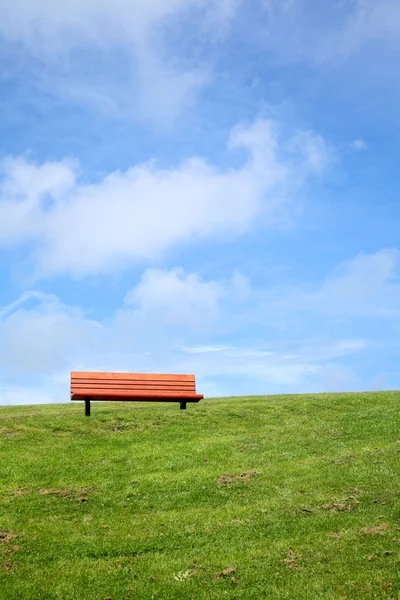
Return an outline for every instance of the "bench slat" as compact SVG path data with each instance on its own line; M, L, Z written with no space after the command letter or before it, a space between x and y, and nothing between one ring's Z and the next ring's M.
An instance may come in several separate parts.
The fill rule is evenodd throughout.
M137 392L141 390L145 392L160 392L171 393L179 392L196 393L196 388L192 387L177 387L169 386L167 387L162 385L158 386L137 385L133 386L115 385L104 385L74 385L70 388L74 391L80 390L84 391L89 390L119 390L129 392Z
M184 400L196 402L204 398L202 394L151 394L142 393L135 395L125 393L111 394L106 391L99 393L92 394L84 393L71 393L71 400L84 400L88 398L92 400L103 401L111 400L118 401L147 401L150 399L156 401L179 401Z
M84 380L77 382L73 381L71 385L74 388L82 388L91 387L95 388L102 387L120 388L131 389L137 389L141 388L158 390L156 389L175 390L195 390L195 384L185 383L179 383L165 382L167 383L159 382L155 383L153 382L135 381L129 382L116 380L110 381L95 380L91 382L88 380Z
M92 381L88 380L72 381L72 386L82 386L93 385L98 386L105 385L127 387L141 387L141 386L153 388L161 387L166 388L186 388L195 389L195 383L158 382L148 382L140 380L133 381L111 380L101 380L97 379Z
M73 395L78 395L86 397L94 397L105 394L110 396L119 397L117 396L130 397L128 396L136 397L145 395L149 397L153 396L158 397L164 396L167 397L192 397L196 396L196 392L189 391L180 391L166 392L162 390L155 391L151 391L143 389L134 391L130 390L116 390L104 388L103 389L89 390L75 389L70 393Z
M142 394L148 394L158 396L162 395L173 396L179 396L183 395L190 396L196 395L196 390L174 390L138 388L137 389L115 388L106 387L100 388L72 388L70 393L77 394L82 394L88 396L93 396L105 392L108 394L116 396L119 394L130 395L136 396Z
M122 379L78 379L80 380L73 379L71 383L75 386L90 385L118 385L128 387L146 386L144 387L187 388L193 389L197 386L194 382L164 381L146 381L142 379L138 379L133 381L129 381Z
M159 397L151 395L149 396L128 396L125 398L122 396L100 396L90 397L90 400L94 402L166 402L187 402L196 403L203 399L203 395L199 394L195 396L183 396L178 398L175 396L167 397L169 396L159 396ZM88 396L82 396L78 395L71 398L72 402L73 400L79 401L86 400Z
M190 392L175 392L153 391L141 390L137 392L133 391L117 390L112 390L106 388L89 391L91 390L73 390L71 395L75 396L78 395L86 397L94 397L101 395L106 395L116 397L135 397L139 396L144 397L156 397L179 398L197 397L198 394Z
M155 374L133 373L93 372L71 372L71 380L78 379L119 379L134 380L141 379L145 381L157 380L162 381L195 381L195 375Z

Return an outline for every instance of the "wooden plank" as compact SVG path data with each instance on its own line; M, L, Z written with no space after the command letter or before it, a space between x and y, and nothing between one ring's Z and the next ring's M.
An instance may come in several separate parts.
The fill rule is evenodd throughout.
M113 386L129 389L133 389L142 387L152 389L195 389L195 384L164 383L152 383L140 381L130 382L121 382L117 380L111 381L104 381L98 380L90 381L82 380L82 382L72 382L71 386L74 387L115 387Z
M121 394L125 396L140 396L140 394L145 394L151 396L192 396L196 394L196 390L168 390L167 392L164 390L149 390L145 389L131 390L124 390L112 388L106 388L88 389L76 388L71 390L71 394L83 394L87 396L93 396L104 393L111 394L115 396Z
M91 394L89 399L100 401L178 401L184 400L188 401L197 402L205 397L200 394L181 394L177 395L171 394L160 394L156 395L152 394L141 394L136 396L129 394L120 394L116 395L107 393L107 392L101 393ZM89 394L71 393L71 400L85 400L89 395Z
M116 385L128 387L140 386L159 387L182 387L195 388L196 386L195 382L170 382L157 381L135 380L131 381L127 380L104 380L96 379L92 380L88 379L80 380L72 380L71 383L72 386L81 385Z
M84 379L80 380L73 380L70 385L77 386L86 386L91 385L95 386L108 385L115 385L125 387L145 386L146 387L163 387L167 388L172 387L195 388L195 382L174 382L170 381L166 382L160 381L132 380L133 381L125 380L104 380L96 379L92 380L88 379Z
M124 379L131 380L140 379L148 381L154 380L167 381L195 381L195 375L179 374L155 374L133 373L128 373L120 372L122 373L99 372L71 372L71 379L80 379L84 378L97 379Z
M144 389L134 390L122 390L110 388L85 389L80 388L76 388L70 391L73 394L83 394L86 396L94 396L105 393L115 396L121 395L126 396L140 396L141 394L145 394L149 396L192 396L196 395L196 392L191 390L174 390L166 392L165 390L148 390Z
M172 392L154 391L149 391L147 390L138 392L132 391L112 390L105 388L104 389L90 390L86 390L76 389L72 391L72 394L77 394L94 397L94 396L103 395L127 397L130 396L137 396L139 395L149 397L189 397L196 396L195 393L183 391L184 392L176 391Z
M95 377L85 376L87 377L78 378L72 377L71 381L81 382L86 381L113 381L118 382L122 381L125 382L134 383L138 381L144 381L149 384L154 383L161 383L172 384L176 383L181 384L187 384L192 385L195 383L195 379L164 379L160 377L156 378L148 379L144 377L129 378L125 377L114 378L106 376L102 377Z
M189 386L193 387L196 385L195 381L164 381L161 379L157 380L151 379L150 381L146 379L92 379L90 377L83 379L72 379L72 383L81 384L89 383L93 384L112 383L116 385L138 385L142 384L147 385L164 385L168 386L173 385L178 385Z
M156 398L153 396L149 397L147 396L143 396L120 398L116 398L108 396L97 396L94 398L90 398L90 402L188 402L195 403L200 402L201 398L196 398L191 396L190 398ZM87 396L75 396L70 400L77 402L81 402L85 400Z
M173 387L184 387L195 388L195 383L187 382L149 382L141 380L132 381L110 380L102 380L96 379L94 380L85 380L73 381L71 385L116 385L126 387L144 386L147 387L166 387L164 388Z

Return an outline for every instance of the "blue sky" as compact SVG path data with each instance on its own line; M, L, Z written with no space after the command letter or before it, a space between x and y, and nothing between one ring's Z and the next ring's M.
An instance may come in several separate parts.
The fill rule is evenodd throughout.
M0 10L0 404L68 401L70 370L106 370L196 373L199 390L209 396L247 394L389 389L400 388L399 172L400 110L400 5L397 0L342 0L327 4L312 0L150 0L133 3L129 0L72 0L64 5L43 0L17 0Z

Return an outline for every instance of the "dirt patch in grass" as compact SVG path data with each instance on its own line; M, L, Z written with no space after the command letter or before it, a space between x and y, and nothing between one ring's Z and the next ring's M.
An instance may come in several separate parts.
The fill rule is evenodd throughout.
M32 490L19 487L18 489L11 492L12 495L17 496L30 495L32 492Z
M110 429L111 432L119 433L123 433L128 431L128 426L123 424L118 423L118 424L112 426Z
M249 471L239 474L234 474L230 473L221 475L217 480L218 487L235 487L247 483L254 477L261 475L261 473L254 471Z
M241 452L248 451L253 451L258 449L258 445L256 443L252 443L250 444L246 444L242 446L239 450Z
M359 500L351 500L350 502L346 499L341 502L337 500L333 502L321 505L318 509L325 510L331 510L332 512L339 511L345 511L349 512L354 509L359 505Z
M0 429L0 437L6 437L11 436L20 432L17 431L19 430L3 427L1 428Z
M0 530L0 544L7 544L17 537L17 535L11 531L5 530Z
M312 512L320 510L329 510L332 512L342 511L349 512L355 509L360 503L354 496L350 496L342 500L336 499L331 502L318 506L314 507L310 507L304 504L300 505L299 508L304 512Z
M362 531L363 533L367 534L384 535L388 528L389 528L389 524L381 523L383 524L373 527L367 528L363 528Z
M355 455L352 453L346 453L337 459L333 460L333 463L337 465L346 465L351 464Z
M83 487L78 489L73 488L69 487L71 488L61 489L54 488L48 489L43 489L39 490L39 494L43 496L54 496L67 499L74 500L80 502L84 502L88 501L88 495L96 491L95 489L87 487Z
M293 550L289 550L289 551L286 558L281 561L290 569L297 569L300 567L302 558L302 554L296 554Z
M214 578L215 580L222 579L226 579L230 577L231 578L231 582L235 584L239 583L238 582L238 581L235 577L231 577L236 572L235 568L232 567L228 567L215 575Z
M1 496L5 498L16 497L32 494L32 490L20 487L14 490L4 491L0 493L0 497Z

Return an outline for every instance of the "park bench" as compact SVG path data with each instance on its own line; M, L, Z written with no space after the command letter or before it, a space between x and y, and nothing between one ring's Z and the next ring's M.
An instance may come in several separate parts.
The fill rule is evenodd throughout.
M124 401L155 402L180 402L180 409L185 409L188 402L198 403L204 396L196 393L195 375L170 374L166 375L160 374L118 373L93 372L71 372L71 400L85 401L85 415L90 417L90 404L91 400L100 401Z

